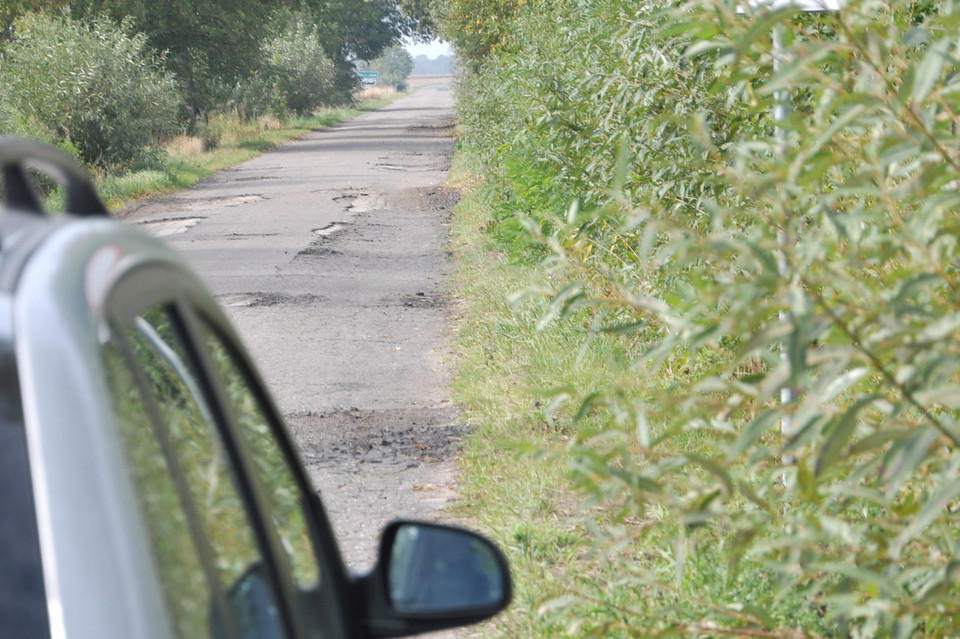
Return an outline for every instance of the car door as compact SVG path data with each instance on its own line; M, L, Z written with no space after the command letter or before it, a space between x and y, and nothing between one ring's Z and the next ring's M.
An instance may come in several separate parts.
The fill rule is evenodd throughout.
M243 348L216 305L188 273L168 264L143 264L116 281L105 304L110 336L103 341L102 353L118 429L147 533L173 635L185 637L310 637L338 639L351 635L340 594L347 591L346 577L327 521L271 400Z
M292 587L294 613L311 637L342 637L348 634L343 612L349 603L342 598L349 589L345 570L317 494L311 486L295 447L289 438L271 398L228 326L217 319L217 314L208 314L197 308L193 316L192 333L227 419L249 457L248 471L252 482L262 491L261 520L269 534L279 542Z

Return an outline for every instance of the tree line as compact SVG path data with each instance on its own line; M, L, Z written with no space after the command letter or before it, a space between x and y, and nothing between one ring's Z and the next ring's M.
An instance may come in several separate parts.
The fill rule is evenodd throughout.
M441 55L432 59L425 55L418 55L413 60L413 67L411 73L417 75L449 74L453 72L455 67L455 61L452 55Z
M0 126L6 132L32 135L62 145L89 164L121 170L147 164L156 153L156 141L176 130L200 129L211 112L234 112L243 117L308 113L319 106L348 103L357 84L355 68L359 61L373 61L404 38L424 38L434 24L419 0L371 0L357 3L349 0L216 0L200 3L177 0L159 3L142 0L20 0L0 6L0 85Z

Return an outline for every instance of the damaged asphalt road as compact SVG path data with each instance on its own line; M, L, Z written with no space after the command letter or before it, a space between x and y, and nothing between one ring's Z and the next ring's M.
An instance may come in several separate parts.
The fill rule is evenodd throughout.
M142 203L118 215L171 243L199 273L228 312L279 403L317 489L321 491L349 567L360 571L373 563L380 528L394 517L437 518L455 492L457 450L467 430L448 397L445 273L447 269L446 226L458 194L444 185L452 151L452 100L447 85L426 86L386 108L309 135L219 174L174 197Z

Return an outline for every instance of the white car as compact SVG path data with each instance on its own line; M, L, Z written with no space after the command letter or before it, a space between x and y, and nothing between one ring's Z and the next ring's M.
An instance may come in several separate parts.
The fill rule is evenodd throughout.
M82 167L52 149L22 140L5 138L0 145L6 200L0 211L0 639L313 638L399 637L480 621L502 610L512 597L509 572L502 554L487 540L463 529L399 520L384 530L378 564L370 574L355 577L346 571L319 496L312 487L275 406L227 319L196 276L164 245L110 218ZM27 163L39 165L65 187L68 215L48 216L40 206L23 169Z

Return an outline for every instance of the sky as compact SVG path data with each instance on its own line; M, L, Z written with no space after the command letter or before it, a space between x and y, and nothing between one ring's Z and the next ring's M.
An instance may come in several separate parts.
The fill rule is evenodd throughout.
M414 58L420 55L425 55L429 58L433 59L443 55L452 55L452 50L449 43L437 40L433 40L432 42L428 43L405 44L404 47L410 54Z

